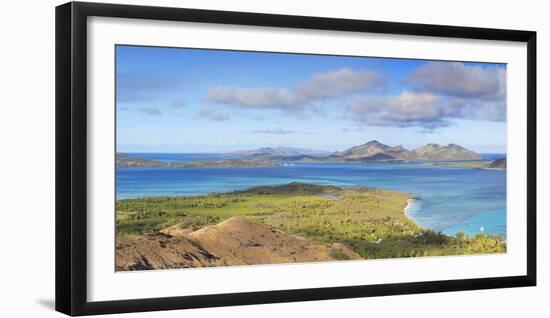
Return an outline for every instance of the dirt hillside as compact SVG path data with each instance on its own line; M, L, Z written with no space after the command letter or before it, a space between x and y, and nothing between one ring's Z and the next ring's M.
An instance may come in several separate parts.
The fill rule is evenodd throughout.
M116 247L116 260L117 270L139 270L215 266L257 264L269 264L351 259L362 259L359 255L342 244L316 244L299 237L286 234L269 226L252 222L242 217L233 217L216 225L206 227L193 232L183 231L177 231L175 227L167 229L163 234L155 235L126 236L117 238Z

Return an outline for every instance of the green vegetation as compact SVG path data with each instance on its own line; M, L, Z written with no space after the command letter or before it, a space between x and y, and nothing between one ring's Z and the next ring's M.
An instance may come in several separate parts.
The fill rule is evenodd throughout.
M380 258L489 253L505 252L506 248L505 240L499 236L489 236L481 234L470 236L460 233L452 237L421 228L406 217L403 211L411 194L386 190L367 188L340 189L336 187L292 183L284 186L262 186L243 191L200 196L148 197L143 198L118 200L116 206L116 227L117 235L157 233L168 227L176 225L183 229L195 230L207 225L216 224L233 216L241 216L256 222L266 224L290 234L295 234L319 243L343 243L367 259Z
M125 154L120 153L116 155L116 167L162 167L185 168L214 167L268 167L277 166L276 164L269 162L253 160L227 160L205 161L175 162L170 162L137 158L131 157Z
M433 162L432 165L439 166L444 166L461 167L481 169L506 169L506 158L501 158L503 159L499 159L492 161L463 161L441 162Z
M432 165L437 166L445 166L458 167L477 168L479 169L488 168L490 162L486 161L454 161L450 162L435 162L431 163Z

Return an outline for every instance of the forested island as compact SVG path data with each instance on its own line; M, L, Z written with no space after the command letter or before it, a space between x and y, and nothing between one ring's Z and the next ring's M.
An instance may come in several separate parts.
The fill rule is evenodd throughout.
M432 143L412 150L408 150L401 146L389 146L374 140L361 145L339 152L314 151L305 149L288 147L267 147L244 151L240 151L229 153L209 154L223 159L219 160L197 161L164 161L140 158L127 153L116 153L116 167L176 167L180 168L191 167L268 167L279 166L281 162L344 162L359 163L382 162L437 162L437 165L451 165L481 168L505 168L505 160L491 162L482 160L480 155L459 145L453 144L442 146Z
M438 144L432 143L410 150L405 148L400 145L396 146L390 146L382 143L376 140L372 140L364 144L352 147L342 151L331 152L308 150L299 148L285 147L266 147L253 150L233 152L225 155L248 159L256 160L279 161L327 162L392 162L399 161L403 162L424 161L439 161L450 160L463 161L482 160L480 155L459 145L451 144L444 146Z
M444 166L461 167L481 169L494 169L501 170L506 169L506 158L496 159L498 160L488 161L463 161L441 162L433 162L432 165L439 166Z

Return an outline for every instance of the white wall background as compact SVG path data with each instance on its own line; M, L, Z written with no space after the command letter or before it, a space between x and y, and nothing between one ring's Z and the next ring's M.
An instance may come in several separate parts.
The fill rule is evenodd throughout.
M0 317L59 317L64 316L53 311L54 281L54 7L64 1L27 0L7 2L2 6L0 22L2 45L0 56L1 105L0 110L0 254ZM395 317L542 317L550 314L549 298L550 293L549 260L550 233L545 231L550 219L546 214L550 204L545 198L550 188L550 172L546 164L550 158L550 147L543 138L550 134L550 126L543 124L550 118L550 114L546 106L550 100L550 94L545 88L550 80L549 60L550 52L550 24L545 1L483 1L463 0L459 1L415 0L354 1L350 0L328 1L267 0L261 1L234 0L230 1L208 0L111 1L119 3L144 4L197 8L394 21L533 30L538 31L538 159L539 287L356 299L192 310L120 315L116 317L232 317L298 317L302 315L321 317L332 317L346 315L365 315Z

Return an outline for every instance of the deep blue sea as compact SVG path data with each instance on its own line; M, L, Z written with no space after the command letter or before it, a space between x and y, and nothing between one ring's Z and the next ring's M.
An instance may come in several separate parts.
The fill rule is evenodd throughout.
M207 168L117 168L116 173L117 199L147 196L170 195L195 195L244 189L258 185L274 185L292 182L303 182L344 187L361 186L377 187L408 192L418 197L411 205L406 214L421 226L448 234L454 234L460 231L473 235L480 232L506 236L506 170L485 170L457 167L434 166L422 163L287 163L279 167ZM218 160L222 158L206 154L146 154L132 154L132 156L149 159L171 161ZM491 160L504 157L504 154L485 154L484 159Z

